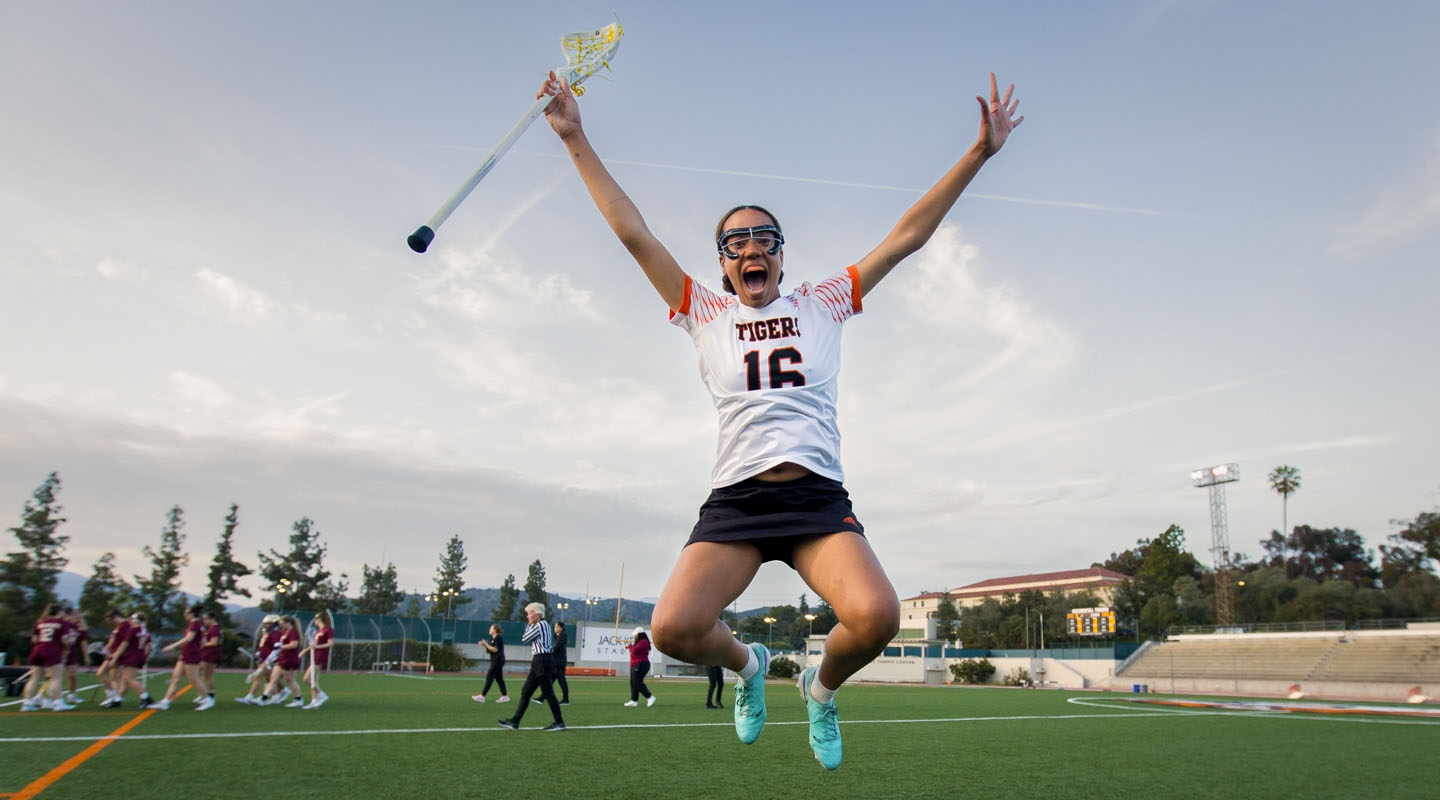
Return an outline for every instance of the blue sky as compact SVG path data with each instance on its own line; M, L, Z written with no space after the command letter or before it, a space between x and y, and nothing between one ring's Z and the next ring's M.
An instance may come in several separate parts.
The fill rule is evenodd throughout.
M626 596L656 596L706 492L716 427L689 342L598 216L548 126L538 122L450 220L424 257L403 244L527 108L565 33L620 19L627 29L611 80L594 79L581 103L590 139L685 268L714 286L719 276L710 236L718 213L741 201L772 207L787 230L787 285L819 280L861 257L972 141L988 70L1015 84L1026 122L956 206L934 240L882 283L847 330L840 411L848 489L901 596L1012 574L1084 567L1178 522L1200 560L1209 563L1210 507L1191 469L1237 461L1244 477L1228 489L1231 546L1254 556L1282 513L1263 476L1280 463L1302 469L1290 523L1356 529L1375 547L1404 519L1440 505L1435 416L1440 174L1440 85L1432 49L1440 8L1432 3L1226 2L1072 3L424 3L12 3L0 32L0 306L0 497L13 514L52 469L61 474L72 570L83 574L108 549L134 574L174 503L187 510L190 590L198 590L229 503L240 504L239 552L282 548L294 519L316 519L337 573L393 560L405 589L427 590L446 539L465 539L471 586L493 586L539 557L555 591L614 595L623 561ZM741 606L792 602L806 588L784 566L766 565Z

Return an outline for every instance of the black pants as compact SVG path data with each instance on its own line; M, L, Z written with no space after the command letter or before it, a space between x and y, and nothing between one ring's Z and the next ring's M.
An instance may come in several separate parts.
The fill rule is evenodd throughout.
M568 660L563 660L557 659L553 661L554 668L555 682L559 685L561 692L561 702L569 703L568 684L566 677L566 669Z
M721 700L724 687L723 673L721 665L711 665L707 667L707 673L709 684L707 691L707 706L713 705L717 706L721 706Z
M631 702L637 702L640 695L650 699L652 695L644 681L650 669L651 663L647 660L637 665L632 666L630 674Z
M552 687L553 676L553 663L551 653L536 654L532 660L531 668L524 683L520 699L511 720L518 725L538 688L551 711L555 722L563 724L563 717Z
M509 696L503 675L504 661L497 662L492 660L486 676L484 686L480 694L483 696L488 693L493 683L498 683L501 696Z

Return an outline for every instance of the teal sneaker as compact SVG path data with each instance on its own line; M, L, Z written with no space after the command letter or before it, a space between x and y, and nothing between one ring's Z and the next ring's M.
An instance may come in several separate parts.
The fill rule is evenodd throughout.
M756 655L760 665L759 671L749 679L737 680L735 684L735 696L732 704L737 735L742 743L749 744L757 740L762 731L766 720L765 683L770 655L768 649L759 643L753 643L748 646Z
M837 709L833 701L823 704L814 700L809 691L809 685L818 678L818 668L812 667L802 671L799 682L799 687L806 704L809 721L809 742L816 759L828 770L834 770L840 765L842 758L842 747Z

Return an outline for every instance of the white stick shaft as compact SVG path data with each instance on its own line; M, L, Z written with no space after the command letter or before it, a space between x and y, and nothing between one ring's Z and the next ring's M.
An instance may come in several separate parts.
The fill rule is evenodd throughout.
M496 146L476 170L427 222L426 226L433 231L439 228L491 170L526 130L554 99L554 95L546 95L537 100L525 114Z

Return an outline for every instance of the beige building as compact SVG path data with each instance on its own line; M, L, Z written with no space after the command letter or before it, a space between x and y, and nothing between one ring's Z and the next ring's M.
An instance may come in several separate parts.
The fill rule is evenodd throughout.
M991 579L943 592L926 592L901 600L901 621L898 639L931 639L935 634L933 619L940 601L948 594L957 609L979 606L986 598L1002 599L1006 595L1018 595L1029 590L1038 590L1048 595L1058 590L1068 595L1088 591L1093 594L1098 606L1113 606L1115 588L1131 578L1118 572L1098 567L1084 569L1034 574Z
M1048 595L1057 591L1069 595L1088 591L1094 595L1098 606L1113 606L1115 590L1120 584L1130 580L1129 576L1100 567L1083 569L1033 574L991 579L950 590L949 594L957 609L978 606L987 598L1001 599L1006 595L1018 595L1026 591L1037 590Z

